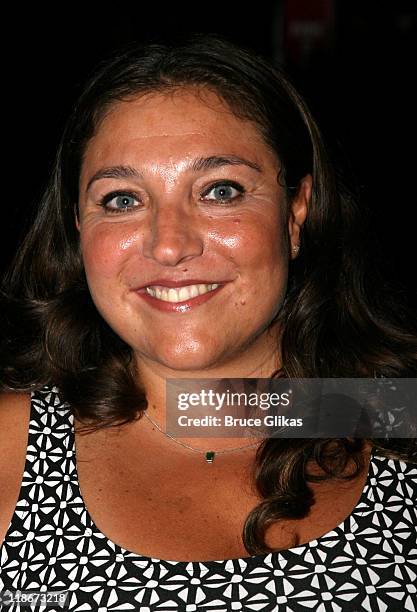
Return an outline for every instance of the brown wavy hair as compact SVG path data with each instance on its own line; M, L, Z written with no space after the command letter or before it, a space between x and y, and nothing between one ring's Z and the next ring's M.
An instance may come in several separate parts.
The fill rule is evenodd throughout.
M299 257L290 263L287 295L277 315L283 332L280 341L283 366L274 375L297 378L332 377L414 377L417 370L417 338L408 309L394 298L370 262L372 243L366 213L329 156L319 130L306 105L284 74L250 49L242 48L214 34L194 34L182 43L131 44L100 64L82 89L64 131L49 182L34 221L1 285L3 319L0 360L1 389L21 391L38 389L48 384L56 385L77 416L85 424L84 433L129 422L141 417L148 403L135 371L131 348L115 334L98 313L88 291L74 218L78 200L78 182L85 148L113 103L146 93L172 91L183 87L216 91L238 117L251 120L282 163L279 179L285 188L289 203L306 173L313 175L313 192L308 215L302 231ZM265 439L258 448L253 476L262 501L248 514L241 538L250 555L270 551L265 541L266 530L273 521L306 517L315 498L307 483L330 478L355 478L363 468L364 440L355 438L335 439ZM415 439L389 440L370 440L380 454L417 462ZM312 476L307 467L313 460L323 469L323 476ZM353 462L354 470L347 477L345 468Z

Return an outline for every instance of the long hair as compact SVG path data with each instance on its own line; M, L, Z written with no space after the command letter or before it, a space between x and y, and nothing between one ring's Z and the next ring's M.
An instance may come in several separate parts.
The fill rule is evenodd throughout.
M0 361L1 388L5 390L34 390L48 384L56 384L87 431L114 426L140 418L146 408L146 396L135 371L131 348L114 333L97 311L88 290L74 218L77 211L79 177L86 145L99 128L102 119L115 103L143 94L188 88L213 90L238 117L251 120L281 162L280 180L290 204L304 175L313 175L313 191L308 215L302 230L299 257L290 263L287 293L276 318L280 320L282 366L276 375L290 377L323 377L414 376L417 370L417 341L405 308L393 303L368 262L366 224L358 202L330 160L320 132L303 99L280 70L270 65L264 58L215 35L194 34L181 44L131 44L98 66L84 87L63 132L51 177L35 219L1 286L3 320ZM306 469L313 458L323 469L325 478L341 478L351 460L357 469L348 477L354 478L362 468L361 457L364 441L356 439L319 440L295 439L266 439L259 447L253 474L262 502L249 513L241 537L250 554L268 551L264 536L270 523L283 518L303 518L314 501L307 483L315 479ZM383 454L415 460L415 441L371 441Z

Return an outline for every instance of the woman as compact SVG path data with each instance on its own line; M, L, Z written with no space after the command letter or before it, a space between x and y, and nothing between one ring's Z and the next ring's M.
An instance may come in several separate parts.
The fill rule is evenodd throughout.
M341 439L172 438L165 434L165 385L168 378L219 378L415 376L416 340L397 309L395 318L366 286L358 208L329 163L319 132L307 108L285 77L256 55L213 35L196 35L182 45L134 45L100 66L88 81L69 120L59 148L54 172L37 217L4 284L5 330L1 364L4 393L0 412L3 450L0 466L2 559L1 588L69 591L69 610L202 610L395 609L415 609L412 574L416 563L414 503L417 485L413 440L388 441ZM203 459L208 448L216 454L210 468ZM402 549L393 538L399 529Z

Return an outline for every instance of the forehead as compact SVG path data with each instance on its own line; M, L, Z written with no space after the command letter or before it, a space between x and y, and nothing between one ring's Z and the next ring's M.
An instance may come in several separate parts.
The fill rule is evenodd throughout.
M172 161L176 157L205 153L213 154L218 153L246 154L256 161L266 161L275 166L277 162L276 154L266 145L257 127L253 122L238 117L231 111L230 107L213 92L206 90L183 89L169 92L147 94L138 96L127 101L115 103L101 121L95 135L87 145L83 165L126 162L138 154L143 158L157 155L159 161Z

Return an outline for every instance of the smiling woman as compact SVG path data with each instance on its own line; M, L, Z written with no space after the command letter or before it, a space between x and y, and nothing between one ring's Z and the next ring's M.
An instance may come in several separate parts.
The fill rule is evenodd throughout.
M282 302L287 282L288 240L298 244L300 228L305 219L311 191L311 175L302 178L297 195L288 204L284 188L278 181L279 161L251 121L239 119L215 93L184 87L178 91L141 96L114 105L101 122L99 130L86 147L80 179L79 216L77 223L87 282L96 307L118 336L133 348L142 381L152 374L164 378L179 370L203 370L213 376L251 375L261 362L265 376L277 367L276 333L268 329ZM203 150L207 157L198 157Z
M97 67L84 88L64 131L51 180L35 221L2 285L3 320L0 367L3 395L0 401L0 512L1 560L0 589L69 590L69 609L209 610L296 610L322 605L321 609L388 609L397 603L412 611L412 566L417 560L415 546L416 453L414 440L269 438L260 441L250 437L173 438L166 429L166 380L179 378L414 377L417 370L417 339L405 312L368 280L359 208L330 162L319 131L306 105L284 75L255 54L214 35L197 35L180 45L132 45ZM399 532L401 551L393 541Z

